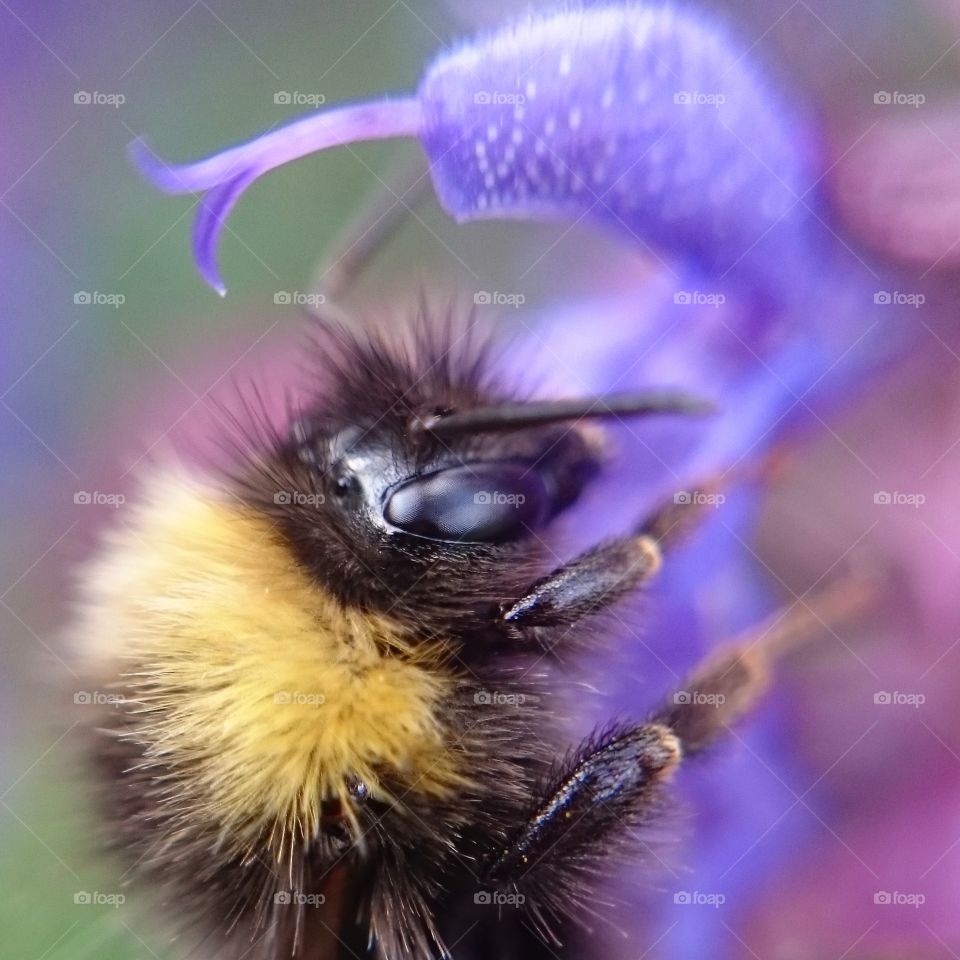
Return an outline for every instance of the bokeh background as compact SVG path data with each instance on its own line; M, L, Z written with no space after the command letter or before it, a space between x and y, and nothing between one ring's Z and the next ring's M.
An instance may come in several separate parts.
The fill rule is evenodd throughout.
M244 0L52 3L0 0L0 248L4 270L0 330L0 507L3 517L0 579L0 957L42 960L166 957L137 906L76 903L78 893L122 891L116 870L93 857L86 791L77 776L72 700L82 692L63 639L74 575L105 525L123 522L123 504L143 466L211 424L208 406L246 379L284 366L301 341L303 311L277 294L308 294L325 251L378 179L418 152L412 144L375 144L310 159L263 180L238 208L221 257L231 296L221 301L196 276L187 241L193 200L160 196L138 179L125 158L126 144L143 134L167 157L190 159L284 121L319 97L330 103L412 89L432 54L515 9L514 4L369 0L265 4ZM844 242L883 268L913 300L910 343L797 440L746 552L757 571L785 596L808 588L851 551L876 559L888 574L881 611L795 664L758 720L680 784L693 808L673 865L641 894L615 952L630 957L956 957L960 943L960 522L955 502L960 466L960 283L960 4L939 0L704 2L734 26L745 56L760 59L819 124L825 157L824 208ZM552 304L641 282L646 268L635 253L589 230L493 223L456 228L429 200L405 224L350 299L373 312L426 284L443 291L521 291L525 302L502 322L548 332ZM638 692L662 688L671 646L653 630ZM724 895L720 905L674 903L677 890ZM608 696L621 706L635 696L621 674ZM876 101L882 91L906 94L907 100Z

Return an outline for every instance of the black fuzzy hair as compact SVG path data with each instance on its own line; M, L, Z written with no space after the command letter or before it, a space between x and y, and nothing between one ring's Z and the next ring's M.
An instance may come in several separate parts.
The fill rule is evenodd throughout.
M464 313L451 306L444 312L435 312L422 301L420 310L410 319L374 330L352 330L329 321L317 321L311 331L308 359L315 388L307 410L322 423L386 423L398 429L406 425L406 418L443 399L467 404L517 397L515 388L509 390L495 372L499 342L478 324L474 311Z
M521 459L536 469L536 457L545 449L556 455L561 434L566 445L581 445L576 430L567 426L497 434L465 434L452 440L411 433L411 421L441 412L517 402L523 395L497 375L497 356L504 343L482 328L471 311L465 314L452 308L438 314L424 305L410 320L370 332L319 320L313 326L305 363L309 388L286 426L256 424L254 409L246 412L254 426L238 432L234 445L240 456L232 470L233 491L260 515L267 516L307 570L348 606L391 613L425 634L459 631L476 639L475 628L486 629L495 598L515 596L544 571L546 533L507 544L447 543L391 534L367 517L344 513L337 501L333 472L336 438L349 434L349 445L376 450L385 471L397 480L463 462ZM294 491L311 499L309 505L277 501L277 492Z

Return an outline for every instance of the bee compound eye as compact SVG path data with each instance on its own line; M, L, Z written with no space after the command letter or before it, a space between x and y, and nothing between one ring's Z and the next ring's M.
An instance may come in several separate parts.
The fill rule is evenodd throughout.
M384 519L397 529L421 537L449 542L497 543L515 540L537 526L548 512L548 496L541 477L529 466L517 462L467 464L451 467L404 481L388 492L384 507Z

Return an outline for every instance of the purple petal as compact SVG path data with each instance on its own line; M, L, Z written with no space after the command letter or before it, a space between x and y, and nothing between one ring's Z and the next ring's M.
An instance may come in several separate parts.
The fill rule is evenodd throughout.
M424 140L441 204L457 219L499 218L590 217L626 234L632 242L693 263L712 274L736 273L748 283L772 287L785 268L800 269L809 215L801 200L813 181L811 135L806 123L742 56L741 49L712 17L673 5L622 4L579 9L520 22L439 59L428 72L420 88L425 117Z
M424 74L417 97L354 105L312 115L195 163L169 168L139 145L133 156L147 176L168 193L198 191L233 184L213 205L213 224L198 225L198 260L207 277L213 277L217 213L225 214L242 189L264 172L315 151L358 140L418 135L430 161L431 176L441 205L458 221L485 218L594 218L627 235L635 244L675 259L690 261L706 273L731 277L775 305L782 299L782 276L803 273L812 218L804 200L814 178L808 127L751 66L715 22L697 12L634 3L576 9L527 19L439 57Z
M255 171L246 171L212 189L201 199L193 229L193 250L199 272L206 282L221 296L226 296L226 287L220 275L217 260L217 244L228 215L242 193L257 176Z
M264 173L308 154L349 142L419 135L422 117L419 103L411 98L353 105L307 116L236 147L230 148L198 162L175 166L168 165L154 154L141 140L134 141L130 148L131 158L145 176L163 191L173 194L210 191L200 206L194 230L194 251L199 270L206 281L223 296L226 290L216 267L216 245L228 214L247 187Z

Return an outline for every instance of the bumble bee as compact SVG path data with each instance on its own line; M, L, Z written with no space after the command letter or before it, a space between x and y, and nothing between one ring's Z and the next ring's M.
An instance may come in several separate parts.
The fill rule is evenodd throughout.
M536 956L540 936L554 948L568 940L571 921L633 828L655 818L664 786L683 757L698 753L744 711L760 690L774 643L749 640L720 650L683 687L697 696L672 696L634 722L610 724L570 750L560 743L541 664L596 638L596 615L634 591L658 570L662 550L696 517L698 497L671 502L623 534L555 567L550 522L576 502L605 456L600 428L583 421L630 415L701 413L702 405L683 395L658 393L577 400L530 400L497 384L489 347L447 325L421 325L412 344L324 324L316 392L284 428L260 429L224 476L200 478L180 468L148 478L132 522L114 533L87 575L77 627L91 673L117 695L89 733L111 840L129 861L129 874L153 892L184 944L214 958Z

